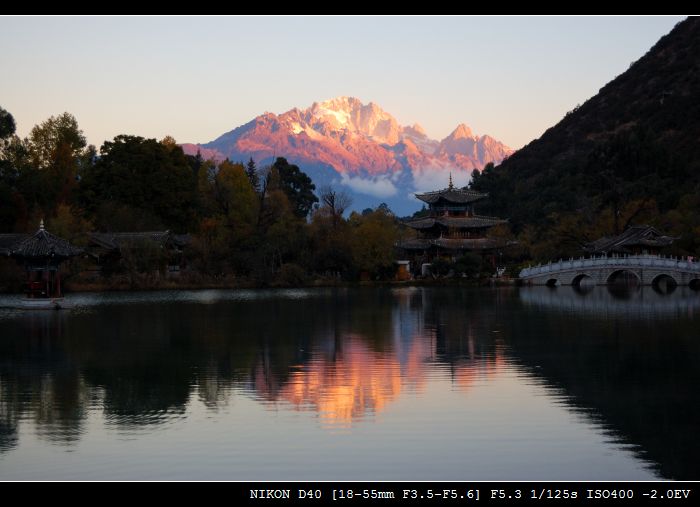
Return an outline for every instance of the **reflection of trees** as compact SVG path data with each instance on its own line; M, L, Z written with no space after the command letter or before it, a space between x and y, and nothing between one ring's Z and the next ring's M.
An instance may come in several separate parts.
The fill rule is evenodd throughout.
M267 403L285 403L297 409L318 412L324 423L345 425L379 412L406 393L421 391L437 369L451 376L454 387L463 389L499 371L507 350L508 362L520 362L549 385L564 391L571 405L588 413L609 430L612 439L638 446L643 458L657 462L661 474L675 478L696 478L698 443L691 437L700 416L695 389L700 380L695 364L700 353L693 326L696 311L663 312L664 318L643 318L633 309L649 303L649 297L613 301L631 308L607 314L572 311L570 298L557 298L563 308L541 305L539 300L520 300L511 290L416 289L313 291L299 299L273 294L248 300L214 300L206 304L185 301L95 306L82 311L27 314L3 319L0 343L0 452L17 445L18 426L33 421L40 436L57 443L71 443L81 436L90 407L101 407L108 424L120 429L151 428L183 415L193 398L214 411L228 402L234 389L243 390ZM589 306L596 293L573 294ZM664 303L683 295L676 290Z
M618 308L613 315L600 315L594 312L572 315L569 304L560 310L537 311L527 304L514 312L507 334L509 345L518 359L549 384L564 390L572 405L590 412L608 429L615 440L636 445L643 458L654 462L663 476L676 479L697 479L700 469L697 458L700 447L695 435L700 415L697 388L700 378L697 361L700 356L700 344L697 340L697 322L692 319L693 313L668 312L666 307L676 299L683 309L688 305L681 294L666 295L661 316L671 317L653 319L653 314L640 315L636 307L659 295L645 293L648 297L641 301L629 300L627 313ZM582 300L583 308L589 308L590 302ZM561 295L570 303L569 293ZM583 298L593 298L596 294L587 294ZM599 288L606 299L605 288Z
M500 292L469 289L456 289L454 290L423 290L419 292L423 309L425 334L434 336L435 361L449 368L451 376L456 385L468 388L477 377L494 374L502 361L502 355L498 314L499 301L503 296Z
M0 341L0 437L0 449L15 444L18 422L24 419L33 419L37 425L37 434L41 437L56 443L70 443L79 439L89 402L89 395L72 360L63 348L58 346L54 338L64 333L65 315L57 312L32 312L20 318L3 322L4 339Z
M3 381L2 377L0 377L0 453L10 449L17 445L17 436L19 419L19 415L18 411L20 403L18 399L18 393L10 388L9 384Z
M108 425L125 430L153 427L183 415L193 395L212 411L227 403L235 387L246 389L268 403L286 402L297 408L319 411L325 421L345 424L381 410L404 391L421 390L435 364L449 369L456 385L467 386L473 377L488 371L482 365L492 365L496 353L490 338L481 331L484 303L474 307L474 297L461 295L443 297L440 291L341 290L320 291L299 299L276 296L237 301L213 300L209 304L161 301L147 304L111 304L84 308L72 313L52 312L19 315L3 321L3 339L0 343L0 450L16 445L19 421L34 421L39 435L54 442L71 443L80 437L90 407L100 407ZM455 305L466 310L453 313Z
M349 333L360 332L371 350L387 348L391 333L390 297L368 294L349 303L345 291L300 299L276 297L246 301L221 301L205 304L182 302L161 302L150 304L118 304L89 307L72 313L58 312L24 313L2 321L3 338L0 342L0 450L16 445L18 421L33 420L38 434L53 441L71 442L79 437L91 403L101 407L108 424L125 429L159 424L184 413L193 392L210 409L226 404L236 384L252 389L265 398L274 400L289 379L294 366L308 363L313 348L342 355L343 337Z

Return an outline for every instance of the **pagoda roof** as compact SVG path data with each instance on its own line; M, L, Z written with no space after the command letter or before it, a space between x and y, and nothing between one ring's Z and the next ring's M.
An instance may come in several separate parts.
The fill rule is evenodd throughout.
M132 246L139 243L146 242L151 242L161 246L166 244L170 237L170 231L164 231L132 232L95 232L90 234L90 242L98 246L110 250L116 250L124 246Z
M480 200L488 197L488 194L474 191L464 188L459 188L449 187L442 190L415 194L416 198L429 204L433 204L442 199L446 201L461 204L466 204Z
M139 244L150 243L159 246L171 245L181 249L192 241L190 234L174 234L167 230L164 231L128 232L94 232L90 234L90 243L95 246L103 248L107 250L118 250L123 247L138 248Z
M29 259L46 258L67 258L78 255L84 250L74 246L64 239L50 233L44 229L42 220L42 224L37 232L32 235L28 235L22 240L10 247L10 254L14 257Z
M483 228L492 227L501 224L507 223L507 220L487 216L476 215L465 217L451 217L447 216L437 217L426 217L414 219L404 223L410 227L416 229L429 229L436 225L441 225L446 227L465 228Z
M494 238L441 238L427 239L417 238L403 241L397 246L407 250L426 250L433 246L446 249L457 250L483 250L506 247L514 243L502 239Z
M597 240L586 245L585 250L594 253L605 253L615 251L623 251L628 248L636 246L641 246L661 248L671 245L676 238L664 235L655 228L647 225L639 225L630 227L621 234L613 237L604 237Z
M12 249L24 240L30 236L28 234L20 233L7 233L5 234L0 234L0 255L11 255Z

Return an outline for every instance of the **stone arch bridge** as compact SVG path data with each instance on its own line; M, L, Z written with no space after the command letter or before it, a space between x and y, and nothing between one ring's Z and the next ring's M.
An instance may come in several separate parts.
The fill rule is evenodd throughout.
M612 284L619 280L625 280L642 285L668 284L673 285L687 285L695 289L700 289L700 263L678 258L649 255L625 255L627 256L597 257L562 260L523 269L519 276L524 283L534 285L578 285L585 283L600 285Z

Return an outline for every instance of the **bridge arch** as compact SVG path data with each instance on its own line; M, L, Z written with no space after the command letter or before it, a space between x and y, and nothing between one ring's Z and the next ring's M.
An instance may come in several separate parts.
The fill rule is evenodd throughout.
M577 274L572 280L570 284L576 287L587 286L591 286L596 284L594 278L586 273Z
M608 277L606 281L607 285L635 286L639 286L643 284L638 274L631 270L627 269L619 269L612 272Z
M678 285L676 279L672 276L668 274L659 274L653 279L651 284L654 290L659 293L668 294L674 291Z
M700 290L700 278L693 278L689 283L689 287L693 290Z
M558 279L554 278L548 278L545 284L548 287L555 287L560 284Z

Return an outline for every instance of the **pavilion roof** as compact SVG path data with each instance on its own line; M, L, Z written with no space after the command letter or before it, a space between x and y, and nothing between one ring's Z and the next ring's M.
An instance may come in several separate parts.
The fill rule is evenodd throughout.
M32 235L28 235L10 248L10 253L13 257L29 259L48 258L67 258L79 255L84 250L74 246L64 239L54 235L45 230L42 222L40 228L37 232Z
M592 252L608 252L624 250L631 247L638 246L656 247L659 248L671 245L676 238L664 235L655 228L647 225L631 226L619 235L612 237L603 237L586 245L585 250Z
M190 234L173 234L168 230L163 231L127 232L94 232L90 234L90 244L108 250L118 250L124 247L131 248L138 248L149 244L162 247L173 247L181 249L186 246L191 242L191 238Z
M161 246L165 245L170 237L170 232L168 230L164 231L130 232L94 232L90 234L90 242L96 245L109 250L115 250L125 246L134 246L144 242L149 242Z
M12 249L22 241L30 236L28 234L20 233L6 233L4 234L0 234L0 255L11 255Z

